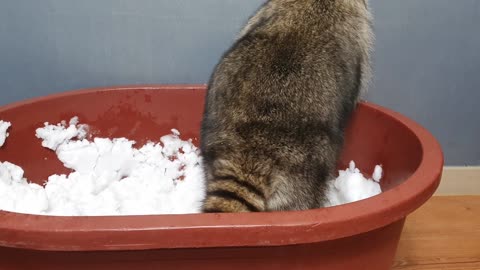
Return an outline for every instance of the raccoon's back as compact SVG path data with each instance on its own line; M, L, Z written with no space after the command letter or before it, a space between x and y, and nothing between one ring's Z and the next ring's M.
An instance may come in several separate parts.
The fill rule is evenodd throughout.
M359 39L358 22L363 20L361 16L349 17L343 14L332 13L322 17L303 16L287 10L274 10L275 16L263 18L259 23L253 23L250 29L227 51L215 70L209 83L202 130L202 145L209 189L204 210L214 212L263 211L268 208L269 200L292 203L292 208L303 209L305 205L320 206L325 178L335 170L335 163L343 141L343 130L355 104L369 67L368 48L364 47L365 41ZM324 1L302 0L297 3L330 2L337 1ZM296 1L271 1L280 3Z
M369 59L364 50L355 29L350 25L357 21L346 18L339 22L326 22L321 20L316 24L299 17L296 22L287 23L281 22L282 18L274 17L253 28L234 44L217 66L209 84L209 92L207 97L208 109L224 117L248 120L258 118L268 121L283 121L289 118L299 119L316 117L336 121L342 121L342 115L349 114L348 108L353 107L363 83L364 75L368 72Z

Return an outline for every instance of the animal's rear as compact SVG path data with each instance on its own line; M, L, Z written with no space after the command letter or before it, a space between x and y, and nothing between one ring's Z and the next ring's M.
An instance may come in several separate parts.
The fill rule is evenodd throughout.
M204 212L254 212L265 211L266 207L265 202L266 200L265 185L262 178L266 176L244 174L244 170L238 165L228 160L218 159L212 163L212 167L207 173L208 184L207 187L207 196L204 205Z
M204 212L229 212L252 211L297 210L321 207L325 198L326 180L333 175L340 150L342 146L344 129L356 104L361 89L365 87L370 67L369 48L371 40L369 14L362 0L273 0L266 3L251 19L235 44L224 56L217 66L209 84L202 127L202 148L208 191L204 206Z

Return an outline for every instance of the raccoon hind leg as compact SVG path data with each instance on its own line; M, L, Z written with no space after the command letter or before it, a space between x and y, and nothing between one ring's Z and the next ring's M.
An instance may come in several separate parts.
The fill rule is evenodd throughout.
M258 212L265 211L265 193L261 185L255 184L262 181L255 181L254 176L241 173L240 168L232 162L223 161L215 163L222 163L223 166L217 169L213 168L210 173L207 173L207 193L203 205L203 213L222 212Z

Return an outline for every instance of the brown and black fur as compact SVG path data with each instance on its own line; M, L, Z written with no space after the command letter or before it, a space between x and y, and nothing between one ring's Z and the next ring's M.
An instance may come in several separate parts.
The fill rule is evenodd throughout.
M322 207L325 199L326 180L333 176L336 164L343 142L344 129L356 105L360 92L366 87L370 72L370 59L369 54L373 37L371 31L370 13L364 0L272 0L266 2L249 21L235 43L224 55L214 72L209 83L201 132L201 142L207 185L207 195L203 207L203 212L246 212L308 209Z

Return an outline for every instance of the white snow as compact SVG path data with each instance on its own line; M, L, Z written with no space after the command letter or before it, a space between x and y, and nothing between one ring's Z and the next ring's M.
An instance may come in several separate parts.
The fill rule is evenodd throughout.
M56 125L50 125L48 122L44 123L45 127L36 129L36 137L42 140L42 146L48 148L52 150L57 150L58 147L63 144L74 138L82 139L86 136L87 132L87 125L78 125L78 117L74 117L70 120L68 128L65 121Z
M379 182L381 180L382 174L382 167L378 165L377 165L374 170L374 173L372 175L372 179L377 182Z
M1 148L4 144L6 139L9 135L8 131L7 133L8 128L12 125L10 124L12 123L4 121L0 120L0 146Z
M44 189L39 185L31 183L27 183L23 177L23 169L9 162L4 162L0 164L0 209L9 210L13 210L16 212L26 213L33 212L40 212L48 207L48 201Z
M326 206L334 206L353 202L365 199L380 194L382 191L379 182L382 175L382 167L378 165L374 168L373 179L366 179L360 171L355 165L354 161L351 161L348 169L339 171L339 177L329 182L329 188L327 195L329 202Z
M134 148L135 142L124 138L109 139L105 138L96 138L92 141L85 140L87 127L83 125L78 125L78 119L73 118L67 127L66 122L55 125L46 124L43 128L38 128L35 135L43 140L42 145L55 151L59 159L63 162L65 167L75 170L68 175L53 175L48 178L44 188L35 184L30 184L24 177L22 168L8 162L0 163L0 209L16 212L46 215L79 216L169 214L199 213L205 192L199 150L189 141L184 141L179 138L180 133L176 130L172 130L172 134L161 137L159 143L149 142L139 149Z
M46 179L44 187L30 182L23 177L24 173L22 168L7 161L0 163L0 209L15 212L44 215L80 216L131 215L172 214L199 213L205 194L205 186L199 150L189 141L180 140L180 131L173 129L171 134L161 137L159 143L150 142L137 149L134 141L123 138L100 138L86 139L89 126L80 124L78 117L73 117L67 125L66 121L53 125L47 123L36 131L36 137L42 140L42 145L55 152L59 160L63 162L64 166L74 171L67 175L53 175ZM340 170L338 178L330 181L327 195L329 202L327 207L358 201L381 193L379 182L382 176L382 167L376 166L371 179L366 179L352 161L346 170ZM11 124L0 120L0 141L3 145L2 136Z

